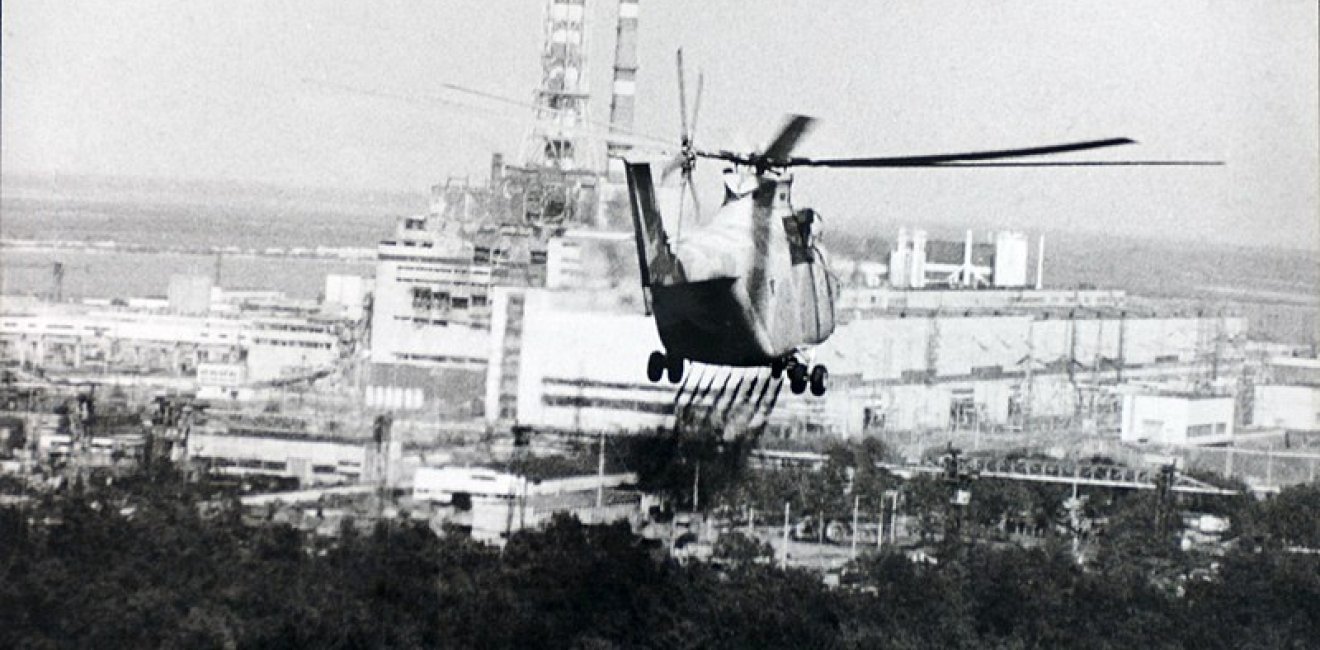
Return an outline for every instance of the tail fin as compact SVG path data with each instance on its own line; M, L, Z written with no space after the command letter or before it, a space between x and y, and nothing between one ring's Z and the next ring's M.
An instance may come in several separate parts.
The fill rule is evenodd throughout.
M657 204L650 163L628 163L625 167L631 202L631 206L642 286L648 288L655 284L669 284L682 281L683 274L680 265L672 253Z

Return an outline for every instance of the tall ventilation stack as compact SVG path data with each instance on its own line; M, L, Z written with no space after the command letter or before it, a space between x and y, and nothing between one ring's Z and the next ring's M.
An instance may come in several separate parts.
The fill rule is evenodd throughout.
M636 83L638 64L636 50L639 0L619 0L612 95L610 109L610 123L611 133L629 133L633 127ZM623 158L632 147L628 144L611 141L607 143L608 179L613 183L623 183Z

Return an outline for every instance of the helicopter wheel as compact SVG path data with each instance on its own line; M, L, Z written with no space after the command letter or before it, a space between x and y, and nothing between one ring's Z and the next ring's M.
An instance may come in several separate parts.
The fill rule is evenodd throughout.
M828 379L828 369L823 365L817 365L811 370L810 377L810 389L813 396L819 397L824 395L826 391L826 383Z
M806 390L808 382L806 366L799 364L794 364L788 368L788 376L790 384L790 389L793 394L801 394Z
M786 366L786 361L782 359L776 359L771 361L770 367L771 377L774 379L778 379L782 376Z
M678 384L682 379L684 372L684 360L680 357L671 355L665 358L665 367L668 380L672 384Z
M657 351L653 351L648 359L647 370L647 378L653 383L661 380L665 373L666 367L666 362L665 355L661 352Z

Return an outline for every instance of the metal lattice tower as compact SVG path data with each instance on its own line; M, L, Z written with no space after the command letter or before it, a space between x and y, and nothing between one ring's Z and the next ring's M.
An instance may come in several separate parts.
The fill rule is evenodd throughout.
M526 168L548 168L562 171L599 170L597 156L589 138L584 131L589 121L588 113L586 12L585 0L548 0L545 18L545 42L542 54L542 79L534 98L535 110L532 128L524 144L523 163Z

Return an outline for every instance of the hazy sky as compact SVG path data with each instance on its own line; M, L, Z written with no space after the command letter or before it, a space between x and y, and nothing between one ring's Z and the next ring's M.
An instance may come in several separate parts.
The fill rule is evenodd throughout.
M796 187L797 203L813 203L833 224L886 236L897 223L1091 231L1313 249L1320 247L1317 4L1314 0L1114 0L1102 2L878 1L752 2L641 0L637 129L676 138L678 120L673 51L683 45L692 77L699 67L707 76L697 144L712 148L754 145L772 136L786 112L808 113L822 120L796 153L835 156L911 154L1023 146L1115 136L1133 137L1142 144L1084 157L1226 160L1225 168L1155 168L800 171ZM3 11L3 171L254 180L301 185L421 190L450 174L484 178L491 150L517 155L526 129L524 112L486 103L484 112L336 91L302 81L307 78L391 93L440 96L445 82L528 100L540 74L542 1L396 2L114 2L6 0ZM589 0L594 119L606 120L616 3ZM718 197L718 181L709 177L703 194Z

